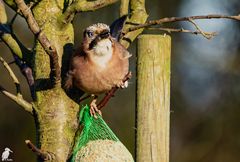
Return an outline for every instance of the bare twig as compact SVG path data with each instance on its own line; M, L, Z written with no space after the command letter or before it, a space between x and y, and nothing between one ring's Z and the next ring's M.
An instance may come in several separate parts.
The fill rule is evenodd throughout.
M196 30L196 31L187 30L182 28L181 29L169 28L160 27L158 28L146 28L149 30L155 30L164 31L170 33L174 33L172 32L179 33L188 33L198 35L198 34L202 34L201 32ZM210 37L216 36L217 34L217 32L204 32L202 31L204 34Z
M56 48L54 47L46 36L41 30L36 21L29 7L25 4L24 0L15 0L16 4L26 20L30 29L37 38L40 43L46 52L50 57L50 60L53 66L52 65L51 70L54 75L54 84L60 86L61 72L61 71L58 60L58 56Z
M29 63L32 56L32 52L25 47L17 38L13 32L12 30L12 26L15 19L17 15L16 13L14 17L13 17L10 23L7 23L7 16L4 4L3 4L2 0L0 0L0 11L1 9L0 16L0 38L9 48L13 54L18 56L20 58Z
M17 96L18 95L20 94L21 96L21 92L20 85L19 81L14 73L6 61L0 56L0 60L1 62L7 70L14 83L16 87Z
M201 34L200 32L196 30L196 31L189 30L182 28L172 28L158 27L160 28L156 27L157 28L153 27L154 28L149 27L151 28L147 28L145 29L151 30L155 30L164 31L170 33L176 32L177 33L187 33L194 34L198 35L196 34ZM208 35L208 34L211 35L215 35L218 33L212 32L203 32Z
M32 51L28 50L22 43L15 35L13 31L12 26L18 14L16 13L10 22L11 23L7 23L7 17L5 7L2 1L3 0L0 0L0 10L1 8L0 17L0 39L8 46L12 53L14 57L14 63L16 63L27 80L30 88L31 94L33 99L35 99L34 80L32 73L32 69L30 67L30 63L32 59L33 53L32 55ZM2 29L6 29L2 31L1 32L1 26L3 26L6 28L2 28Z
M96 10L104 7L114 3L118 1L119 0L97 0L93 1L83 0L76 0L76 1L69 6L68 6L66 10L62 16L62 21L65 25L66 24L72 21L75 14L75 13L79 12L94 11Z
M137 30L143 28L149 27L154 25L158 25L160 24L174 22L182 21L186 21L200 19L227 19L238 20L239 22L240 18L240 15L235 16L221 15L199 15L201 16L197 16L181 17L169 17L156 20L152 20L147 22L144 24L139 24L129 28L126 31L125 29L125 33L126 33Z
M12 100L23 108L25 108L23 109L31 114L33 114L33 105L27 101L23 99L22 95L17 95L17 96L9 92L0 85L0 92Z
M7 6L8 6L13 10L16 12L18 12L19 11L17 6L15 2L15 0L3 0ZM32 5L30 6L33 6L41 1L39 0L29 0L25 1L28 2ZM21 15L23 14L19 13L20 16L23 16Z
M25 48L17 39L14 35L12 32L12 34L4 33L1 37L1 38L6 45L8 46L12 53L14 57L14 63L16 63L27 80L28 83L31 91L31 94L34 100L35 93L34 88L34 80L32 72L32 70L29 65L32 57L32 52Z
M32 152L37 153L35 154L41 158L41 159L45 161L49 160L49 161L53 160L53 158L50 153L46 152L43 151L39 149L29 140L25 140L25 142L28 147Z
M204 31L191 19L189 19L189 22L193 24L197 30L198 31L202 34L205 38L210 39L214 36L212 35L206 35Z
M118 87L113 87L105 96L99 103L97 106L99 110L103 108L107 103L110 99L110 98L114 96L114 93L120 88ZM132 75L131 72L128 72L128 73L123 80L123 83L130 79Z
M6 90L0 85L0 92L14 101L19 105L24 108L27 112L32 113L33 109L32 106L33 108L32 104L23 99L20 89L20 84L16 76L5 60L1 57L0 56L0 61L4 66L8 72L14 83L16 87L17 95L15 95L11 93Z

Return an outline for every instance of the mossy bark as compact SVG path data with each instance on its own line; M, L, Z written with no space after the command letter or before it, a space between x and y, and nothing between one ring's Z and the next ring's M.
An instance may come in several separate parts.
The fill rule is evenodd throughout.
M70 154L74 140L75 133L78 126L77 119L77 115L79 111L79 106L68 97L59 84L59 86L51 87L50 76L50 62L49 57L41 46L39 42L36 41L35 47L34 66L34 72L36 83L36 92L37 98L35 102L36 111L35 115L38 138L39 146L41 150L49 152L53 155L53 159L48 161L65 162ZM60 67L62 67L62 74L68 65L63 62L66 62L71 54L71 50L74 39L74 33L72 24L70 23L63 26L58 20L62 13L64 5L64 0L53 1L43 0L34 7L33 12L37 22L52 44L56 47L58 54Z

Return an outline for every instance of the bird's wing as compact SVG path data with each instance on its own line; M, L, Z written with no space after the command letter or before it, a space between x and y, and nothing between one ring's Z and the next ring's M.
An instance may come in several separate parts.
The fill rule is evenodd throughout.
M126 48L122 46L119 42L115 42L116 47L118 51L117 53L118 53L120 58L123 59L127 59L131 57L132 55L128 52Z
M2 159L4 159L8 157L7 152L4 151L2 154Z
M116 20L111 24L110 29L111 36L117 40L118 41L120 40L122 32L122 29L126 20L128 16L129 15L125 15Z
M126 50L124 50L122 54L122 58L125 59L127 59L131 57L133 55L131 54Z

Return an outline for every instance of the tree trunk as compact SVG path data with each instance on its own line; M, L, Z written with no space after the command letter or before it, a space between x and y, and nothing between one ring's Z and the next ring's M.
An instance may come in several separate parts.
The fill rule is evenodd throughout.
M169 136L170 114L170 62L171 40L169 36L153 35L141 35L138 40L138 50L137 73L137 153L137 162L169 162Z
M77 129L78 125L77 121L77 117L79 110L79 106L69 98L61 87L62 86L50 87L50 77L50 65L49 56L45 52L39 42L36 42L35 47L34 70L35 77L36 81L36 90L37 100L35 101L36 111L36 116L35 116L37 131L37 140L41 149L41 150L53 153L54 160L50 161L65 162L70 154L74 140L75 133ZM70 23L62 27L57 18L61 17L64 0L52 1L46 0L42 0L34 7L33 11L35 18L37 22L52 44L56 47L59 59L60 67L63 63L62 72L63 75L66 70L68 59L71 54L71 50L74 39L74 33L72 24Z

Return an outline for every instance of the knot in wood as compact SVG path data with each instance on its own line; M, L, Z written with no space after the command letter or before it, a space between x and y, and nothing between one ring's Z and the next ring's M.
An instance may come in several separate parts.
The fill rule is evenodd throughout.
M148 48L147 51L148 54L152 53L152 50Z

